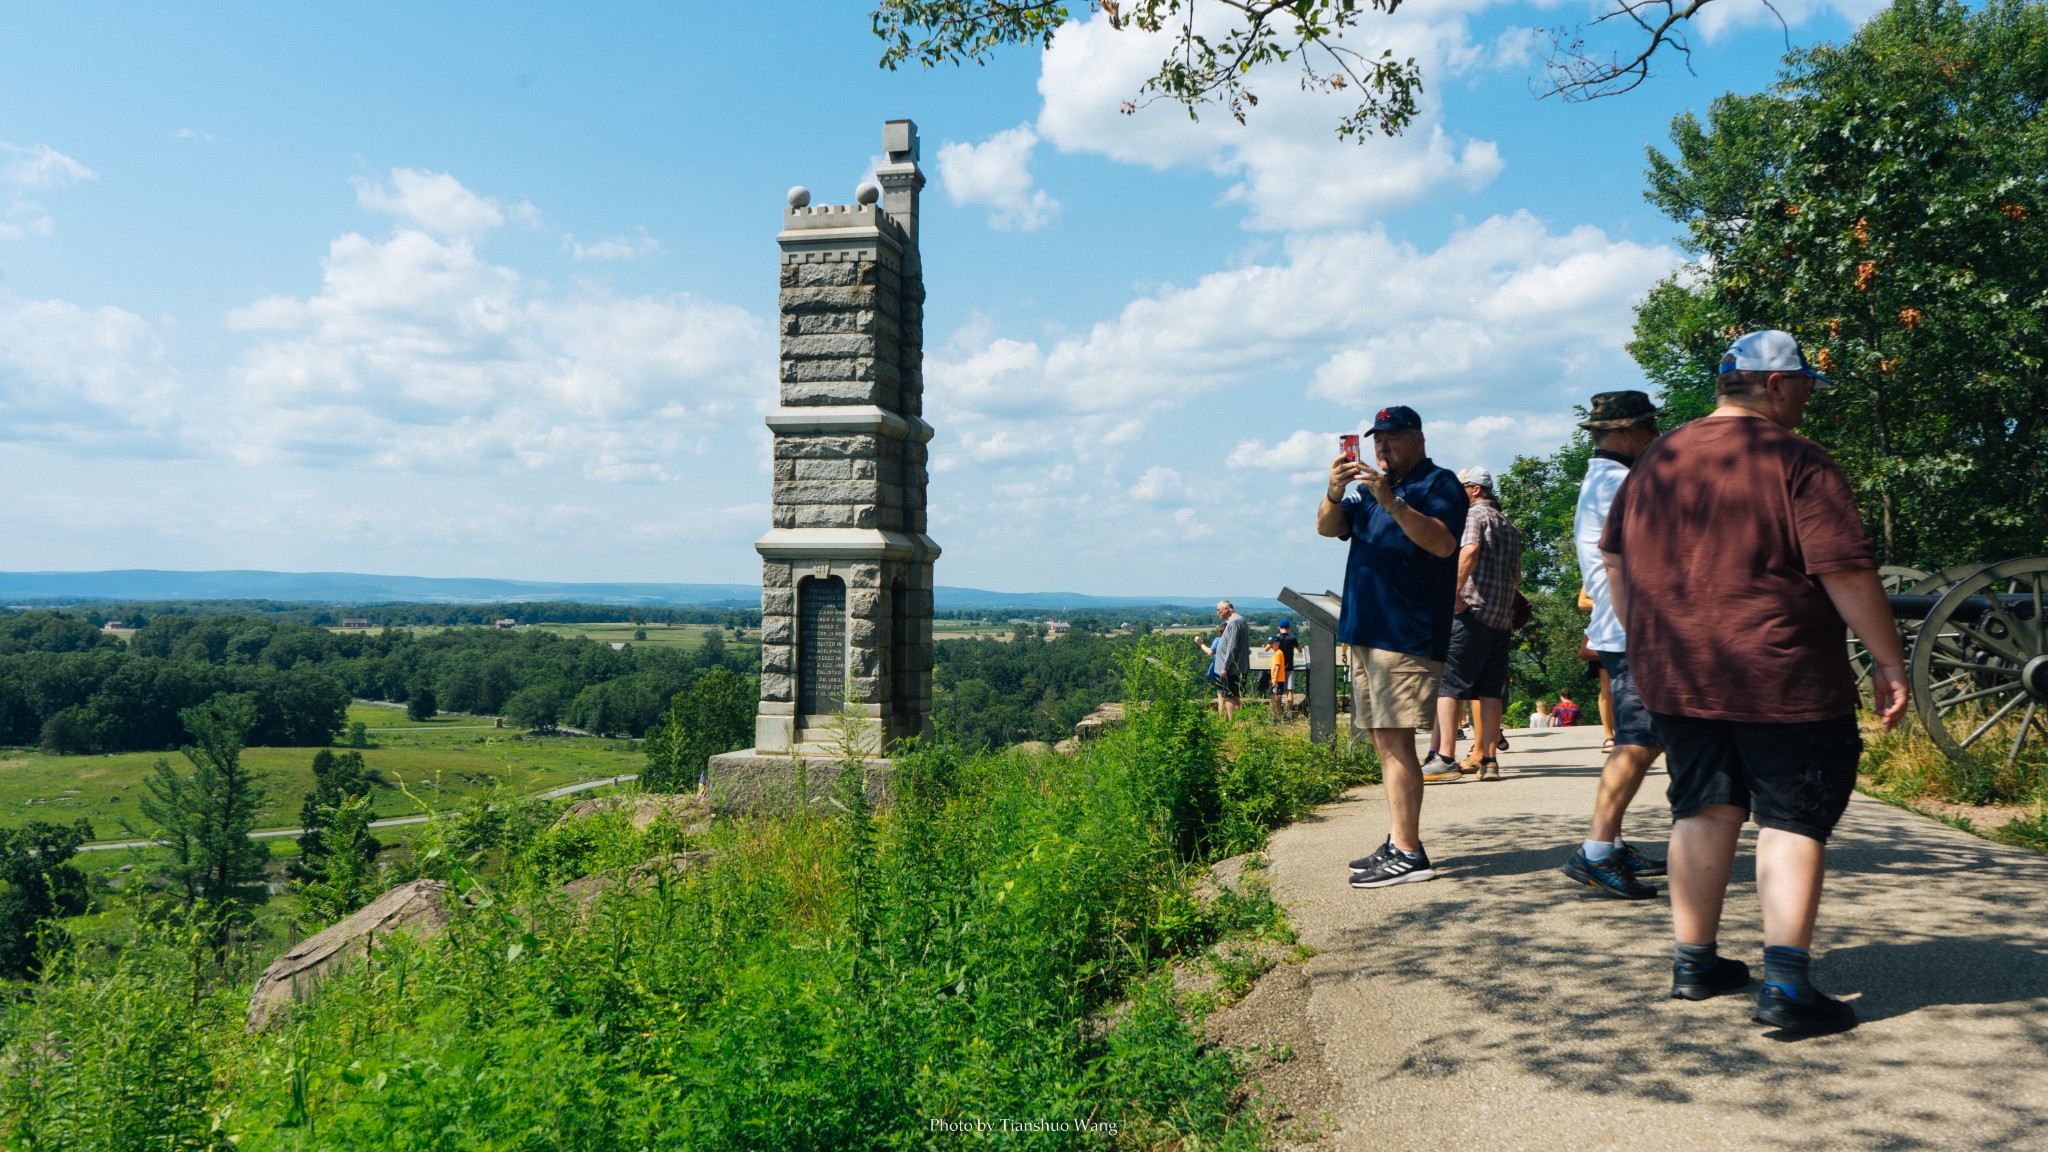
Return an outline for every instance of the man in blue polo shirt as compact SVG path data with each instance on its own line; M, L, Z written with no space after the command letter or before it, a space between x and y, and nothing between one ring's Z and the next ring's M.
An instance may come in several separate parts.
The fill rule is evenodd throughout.
M1374 854L1352 862L1351 886L1373 888L1432 879L1435 873L1421 843L1419 824L1425 770L1416 753L1415 729L1433 722L1435 698L1449 644L1456 592L1456 558L1470 503L1458 477L1428 460L1420 418L1410 407L1394 406L1380 410L1371 429L1377 466L1341 455L1331 466L1329 487L1316 515L1318 534L1350 541L1337 641L1347 646L1353 685L1352 729L1369 731L1381 761L1390 812L1390 837ZM1457 780L1456 763L1443 764L1436 777Z

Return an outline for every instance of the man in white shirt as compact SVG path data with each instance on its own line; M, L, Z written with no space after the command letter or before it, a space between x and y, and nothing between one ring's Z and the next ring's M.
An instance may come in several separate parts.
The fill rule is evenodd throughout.
M1659 435L1654 404L1644 392L1632 390L1595 394L1587 420L1578 425L1592 432L1595 449L1577 503L1574 525L1576 548L1585 593L1593 604L1586 645L1599 656L1612 688L1615 743L1604 765L1589 834L1564 868L1566 876L1610 894L1627 899L1652 899L1659 891L1639 878L1664 875L1666 862L1645 856L1621 839L1623 816L1662 749L1627 663L1625 632L1613 606L1599 541L1611 506L1636 457Z

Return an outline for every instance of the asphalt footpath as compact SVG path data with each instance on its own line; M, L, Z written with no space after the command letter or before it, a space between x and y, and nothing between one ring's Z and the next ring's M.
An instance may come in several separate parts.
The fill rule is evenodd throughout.
M1387 827L1379 788L1357 789L1272 838L1269 878L1305 943L1321 951L1302 967L1307 1019L1332 1089L1323 1146L1358 1150L1571 1149L2048 1149L2048 858L1978 838L1858 795L1831 843L1828 880L1815 942L1817 984L1856 1005L1863 1024L1847 1034L1792 1039L1749 1021L1755 989L1699 1003L1670 1000L1669 901L1624 902L1571 882L1559 870L1585 831L1601 765L1599 727L1512 733L1501 783L1464 782L1427 788L1422 830L1438 879L1369 892L1348 888L1346 862L1377 847ZM1752 827L1739 853L1719 947L1761 974L1761 917L1754 886ZM1661 858L1669 827L1662 763L1648 779L1626 823L1626 837Z

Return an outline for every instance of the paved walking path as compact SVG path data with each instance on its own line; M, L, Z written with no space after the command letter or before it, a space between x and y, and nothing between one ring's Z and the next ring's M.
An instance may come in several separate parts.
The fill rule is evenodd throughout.
M1273 837L1270 877L1304 941L1322 951L1304 965L1305 1007L1332 1090L1329 1147L1365 1150L1593 1149L2048 1148L2048 858L1980 839L1858 795L1834 838L1816 953L1818 982L1833 994L1854 1000L1865 1023L1843 1036L1779 1040L1748 1020L1754 992L1697 1003L1669 1000L1669 902L1621 902L1568 882L1557 870L1584 831L1599 771L1599 727L1513 734L1505 781L1429 787L1423 829L1439 880L1368 892L1348 888L1345 862L1378 846L1387 828L1379 788L1359 789ZM1753 883L1753 828L1745 834L1721 939L1722 950L1761 971L1761 919ZM1661 857L1669 826L1661 764L1639 796L1625 833Z

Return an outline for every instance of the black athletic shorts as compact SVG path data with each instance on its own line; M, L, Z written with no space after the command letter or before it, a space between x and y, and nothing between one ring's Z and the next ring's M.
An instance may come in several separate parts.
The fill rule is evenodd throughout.
M1512 633L1506 629L1496 629L1480 621L1470 610L1453 616L1448 652L1437 693L1440 698L1471 700L1483 698L1504 699L1506 694Z
M1614 738L1617 745L1662 746L1654 727L1651 715L1641 701L1624 653L1599 652L1602 664L1609 675Z
M1732 805L1747 810L1758 827L1779 829L1826 841L1845 810L1854 786L1863 742L1854 715L1810 722L1774 724L1700 719L1653 712L1653 721L1666 752L1670 781L1668 793L1674 821L1692 816L1708 805Z
M1211 670L1208 677L1214 689L1229 699L1238 700L1241 695L1241 675L1236 672L1217 673Z

